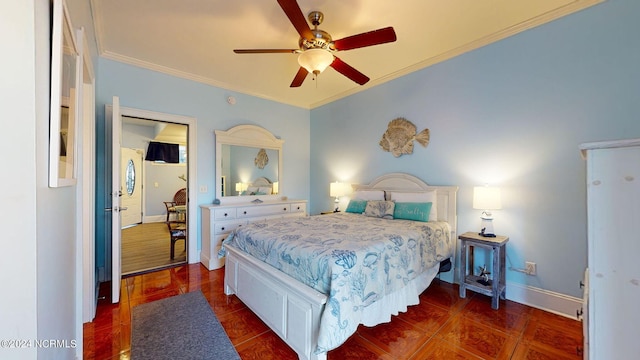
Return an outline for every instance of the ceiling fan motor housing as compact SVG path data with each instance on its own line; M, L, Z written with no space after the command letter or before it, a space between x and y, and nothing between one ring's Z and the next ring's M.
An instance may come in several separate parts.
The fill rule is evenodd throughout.
M332 45L333 45L332 39L330 35L326 32L322 30L316 29L311 30L315 38L311 39L299 38L299 45L301 50L314 49L320 49L331 50L331 51L335 50Z
M311 11L308 15L308 19L315 28L310 31L313 35L313 39L308 39L301 37L299 40L299 46L301 50L316 49L322 49L334 51L335 49L333 46L332 39L331 35L325 31L318 29L318 25L319 25L323 22L324 16L322 12L318 11Z

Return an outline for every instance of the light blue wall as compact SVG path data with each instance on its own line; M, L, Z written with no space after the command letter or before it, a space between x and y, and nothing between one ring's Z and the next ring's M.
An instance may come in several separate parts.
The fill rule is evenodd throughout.
M590 141L639 137L640 49L638 45L640 2L632 0L612 0L607 2L382 85L311 111L311 212L316 213L332 208L332 200L328 195L329 182L338 180L365 184L380 174L397 171L411 173L434 185L458 185L458 232L478 230L480 212L471 208L473 186L487 183L502 187L504 209L494 212L496 233L509 235L507 266L524 267L525 259L538 263L538 277L530 277L511 271L507 272L507 280L578 297L582 295L578 284L586 265L586 205L585 164L578 150L579 144ZM397 117L404 117L416 124L418 131L429 127L432 141L426 149L416 143L413 155L396 158L380 149L378 143L389 121Z
M198 188L205 186L209 189L207 193L198 193L198 204L210 204L214 200L215 178L215 160L214 129L226 130L236 125L249 124L263 127L284 140L283 149L283 173L281 183L287 196L295 198L309 199L309 163L310 151L309 146L310 130L309 111L304 109L278 103L179 78L100 58L98 65L96 104L97 112L97 200L97 255L96 266L105 267L105 258L105 239L110 239L110 218L99 210L110 206L109 192L110 180L104 177L110 177L110 159L105 142L105 104L111 104L113 96L119 96L121 106L152 111L193 117L197 119L197 164ZM200 210L198 209L198 226L197 233L198 249L201 249L200 218ZM226 98L231 95L238 99L235 105L228 104Z

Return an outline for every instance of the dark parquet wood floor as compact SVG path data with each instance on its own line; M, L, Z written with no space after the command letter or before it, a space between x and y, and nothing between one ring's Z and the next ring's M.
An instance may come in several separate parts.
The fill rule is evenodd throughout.
M580 322L509 301L501 301L499 310L492 310L490 298L468 291L466 299L459 299L457 286L436 279L421 296L421 303L392 318L391 322L370 328L362 327L343 345L328 353L328 360L405 359L413 360L432 359L581 359L582 335ZM108 299L99 301L96 317L93 322L84 324L84 359L130 359L131 309L137 305L188 292L200 290L204 294L243 360L280 360L297 359L297 355L235 296L226 296L223 292L224 269L209 271L200 264L190 264L122 279L121 300L120 304L110 304L108 290L111 284L105 283L100 292Z

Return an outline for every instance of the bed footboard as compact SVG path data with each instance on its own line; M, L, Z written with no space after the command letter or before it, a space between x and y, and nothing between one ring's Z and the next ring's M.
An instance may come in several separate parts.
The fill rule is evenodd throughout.
M319 331L320 317L328 297L293 279L276 269L245 254L231 246L226 246L225 285L225 294L229 295L234 294L239 298L297 353L300 359L311 360L326 360L326 353L314 354L316 348Z

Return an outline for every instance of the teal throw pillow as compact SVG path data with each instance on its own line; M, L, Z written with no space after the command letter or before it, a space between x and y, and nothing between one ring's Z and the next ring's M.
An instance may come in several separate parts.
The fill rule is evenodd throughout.
M396 202L393 215L394 219L401 219L421 221L425 222L429 221L429 214L432 206L432 202L415 203L405 202Z
M350 200L345 212L352 213L357 213L362 214L365 210L367 204L367 200Z

